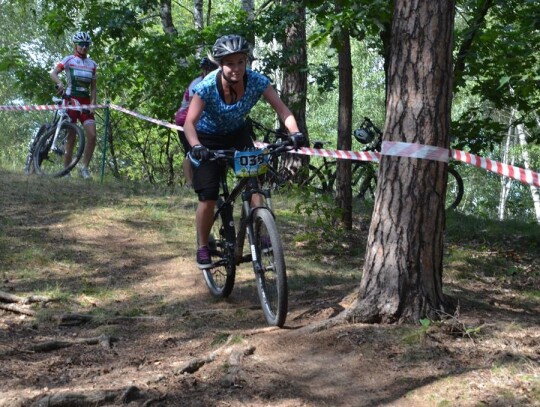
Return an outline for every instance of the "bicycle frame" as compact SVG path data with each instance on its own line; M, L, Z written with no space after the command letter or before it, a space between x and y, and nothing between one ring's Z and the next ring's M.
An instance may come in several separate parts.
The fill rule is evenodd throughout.
M64 97L61 98L53 97L53 101L58 105L62 105L62 109L57 110L53 119L52 126L56 126L55 130L55 134L53 138L52 145L54 146L57 140L61 127L62 123L67 122L71 122L71 119L68 114L68 110L67 106L68 104L68 100ZM69 101L73 103L80 111L80 104L77 100L73 99L69 99Z
M58 107L51 122L42 126L38 132L39 136L34 145L33 157L32 161L36 172L40 175L46 175L56 177L60 177L65 175L74 168L82 156L85 148L84 130L76 124L72 122L67 110L72 106L77 110L84 111L78 101L63 96L62 98L53 97L53 100Z
M227 174L229 169L225 168L220 178L221 187L223 200L222 204L218 207L214 216L214 221L220 217L222 211L231 210L236 200L241 196L242 202L242 207L241 216L239 222L239 228L237 232L236 243L234 249L234 256L237 265L244 262L252 261L255 268L258 268L257 257L256 251L253 244L253 214L258 209L263 208L269 211L275 219L272 207L271 191L267 188L261 188L260 183L256 177L245 178L241 178L230 192L227 180ZM259 194L264 196L266 204L262 206L251 207L251 201L254 194ZM245 256L243 254L243 249L246 233L247 232L251 253ZM256 182L257 187L253 186Z

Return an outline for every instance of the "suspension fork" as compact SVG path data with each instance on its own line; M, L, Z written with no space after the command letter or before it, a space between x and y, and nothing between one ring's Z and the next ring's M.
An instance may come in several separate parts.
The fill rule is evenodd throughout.
M258 189L250 189L242 193L242 203L243 207L237 243L241 244L240 248L243 248L246 233L247 233L250 250L252 264L256 273L260 271L259 255L256 250L253 219L255 211L260 209L267 210L275 217L271 208L272 204L270 191ZM253 194L260 194L264 196L265 200L265 204L253 207L251 206L251 202Z

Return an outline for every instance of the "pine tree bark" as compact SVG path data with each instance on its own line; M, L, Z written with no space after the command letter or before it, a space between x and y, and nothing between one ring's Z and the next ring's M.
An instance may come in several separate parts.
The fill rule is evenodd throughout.
M357 321L391 323L402 322L418 322L422 317L439 318L441 312L450 312L451 304L442 292L443 229L445 220L444 207L447 177L447 163L423 159L382 156L374 210L368 239L365 262L357 303L347 314L348 319ZM452 53L454 10L454 1L410 0L396 0L393 17L387 110L384 140L405 142L449 148L452 77Z

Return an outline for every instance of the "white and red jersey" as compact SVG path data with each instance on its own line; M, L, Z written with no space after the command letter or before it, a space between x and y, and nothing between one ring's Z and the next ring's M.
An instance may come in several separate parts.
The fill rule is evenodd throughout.
M175 121L177 125L182 126L184 125L190 103L192 98L194 94L194 87L203 79L202 75L193 80L189 85L184 94L180 107L175 115Z
M91 82L96 79L97 64L90 57L82 58L77 55L71 55L62 59L62 61L57 64L57 68L61 71L65 70L67 82L66 94L71 96L89 98L91 97L90 92Z

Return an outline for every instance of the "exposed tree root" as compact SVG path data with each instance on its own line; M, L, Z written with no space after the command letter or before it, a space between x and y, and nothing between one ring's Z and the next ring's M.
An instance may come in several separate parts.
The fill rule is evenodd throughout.
M27 297L22 297L1 291L0 292L0 301L4 302L13 303L27 304L36 303L40 302L45 303L52 301L49 297L41 296L36 296L32 295Z
M34 402L30 407L91 407L113 403L116 405L128 404L135 400L141 399L147 396L134 386L131 386L124 390L112 391L96 391L85 393L60 393L45 396ZM163 397L151 398L141 405L148 406L152 403L163 399Z
M89 338L83 338L67 341L57 341L59 340L49 341L45 342L31 346L28 350L35 352L48 352L72 346L77 344L81 344L94 345L99 344L104 347L108 348L112 348L112 343L117 341L116 338L105 335L100 335L99 337Z
M12 303L4 304L6 303L0 303L0 309L30 316L35 316L36 312L23 306L20 306L16 304Z
M216 355L212 354L205 357L193 359L183 365L179 368L174 371L175 374L194 373L199 370L202 366L215 360Z
M34 303L46 303L52 301L50 298L42 296L36 296L32 295L27 297L22 297L2 291L0 291L0 309L25 315L32 316L36 316L36 311L30 309L24 306Z
M70 313L72 314L63 314L56 317L57 322L59 326L77 326L92 322L92 323L107 324L119 324L146 321L155 321L161 319L161 317L151 316L137 316L133 317L123 316L106 317L87 314Z
M346 310L333 317L323 321L316 323L310 324L299 329L298 332L302 335L308 333L314 333L329 329L338 325L341 325L349 322L348 310Z
M241 364L245 356L248 356L253 354L255 350L254 346L251 345L241 349L232 349L230 353L228 362L229 366L227 372L220 381L220 385L223 387L241 387L247 380L246 374L242 368Z

